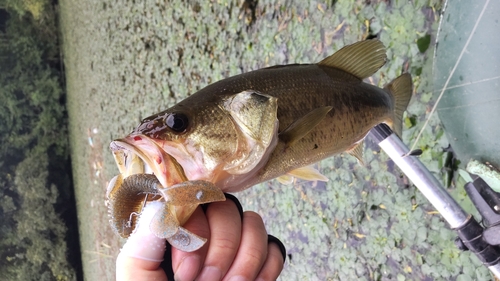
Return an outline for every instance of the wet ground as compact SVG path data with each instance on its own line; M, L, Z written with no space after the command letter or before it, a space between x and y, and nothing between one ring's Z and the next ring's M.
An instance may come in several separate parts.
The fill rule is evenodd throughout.
M94 0L76 1L61 0L60 6L67 80L73 167L75 179L85 280L114 280L114 263L121 241L109 227L105 198L106 182L116 174L117 170L108 147L111 140L126 135L141 119L168 107L206 85L232 75L276 64L316 62L347 44L376 36L388 47L388 63L368 81L381 86L406 70L414 76L415 93L405 120L404 141L411 144L428 115L436 97L431 88L433 47L425 48L425 40L434 38L441 1L346 1L221 1L157 1ZM281 280L429 280L488 280L489 274L476 258L467 253L460 253L453 245L454 234L435 211L376 145L368 141L364 157L366 165L360 166L352 156L342 155L322 161L319 166L330 182L314 184L300 182L288 186L271 181L237 194L246 209L256 211L264 217L268 231L281 239L287 247L289 256ZM443 149L449 145L435 115L416 147L423 149L422 160L439 179L445 179ZM463 190L452 186L449 190L458 201L468 204Z

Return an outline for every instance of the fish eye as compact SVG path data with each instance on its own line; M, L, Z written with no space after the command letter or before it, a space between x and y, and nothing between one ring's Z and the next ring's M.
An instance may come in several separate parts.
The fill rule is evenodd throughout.
M173 131L179 133L185 132L189 125L188 118L185 114L181 113L171 113L170 115L169 113L165 119L165 123L169 129L170 128Z

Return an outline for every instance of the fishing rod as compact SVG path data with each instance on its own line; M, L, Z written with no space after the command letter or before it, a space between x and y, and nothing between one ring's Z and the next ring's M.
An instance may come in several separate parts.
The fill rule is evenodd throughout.
M451 228L457 232L458 236L454 243L461 250L471 250L479 259L499 279L500 277L500 197L480 178L475 176L473 181L466 184L465 188L469 196L481 215L484 227L477 222L471 214L467 214L415 155L411 153L409 149L393 131L386 124L381 124L370 130L370 135L420 191L444 218L449 224Z

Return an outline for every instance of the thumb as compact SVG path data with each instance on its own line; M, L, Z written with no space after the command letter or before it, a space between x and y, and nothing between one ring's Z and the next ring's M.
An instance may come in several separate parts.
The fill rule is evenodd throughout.
M167 280L166 276L163 270L159 267L164 255L166 243L165 239L157 238L150 230L149 226L153 217L159 209L164 208L164 203L158 202L151 202L146 205L142 211L135 229L122 248L117 258L116 265L116 276L117 280L148 280L152 279L159 280Z

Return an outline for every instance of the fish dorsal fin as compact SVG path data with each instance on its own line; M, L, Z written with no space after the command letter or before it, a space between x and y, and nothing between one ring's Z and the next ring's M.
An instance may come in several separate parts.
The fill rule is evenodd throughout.
M349 73L361 79L364 79L372 75L381 67L386 63L386 50L384 45L378 40L364 40L344 47L330 56L319 62L318 65L331 67L339 69Z
M326 115L333 107L331 106L326 106L324 107L320 107L313 110L291 124L284 130L279 134L279 138L283 141L289 146L293 145L297 141L304 137L306 135L322 121Z
M262 160L272 143L276 143L276 138L278 126L277 111L278 106L277 102L277 98L252 90L246 90L231 96L226 99L222 106L231 116L241 133L241 140L240 144L241 150L237 157L224 165L223 169L231 174L243 174L248 172L254 168Z
M363 150L364 144L363 146L364 141L359 141L361 142L356 143L351 149L347 150L348 153L356 158L361 165L364 165L363 156Z

